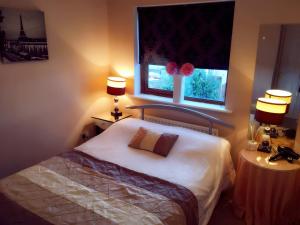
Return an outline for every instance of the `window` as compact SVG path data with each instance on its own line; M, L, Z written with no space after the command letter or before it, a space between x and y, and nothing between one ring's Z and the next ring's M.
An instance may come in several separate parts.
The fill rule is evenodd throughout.
M223 103L225 100L225 94L227 78L227 70L200 69L195 69L194 73L190 76L185 78L185 84L184 95L187 100L214 102Z
M153 89L167 91L173 92L173 77L168 74L166 70L165 66L159 65L153 65L149 64L148 67L148 88Z
M227 78L229 63L234 7L234 2L229 1L225 2L221 2L194 4L167 6L143 7L138 7L138 28L139 60L141 75L141 93L172 97L177 90L174 86L173 77L166 72L165 65L169 62L176 62L179 66L185 63L192 63L195 68L193 74L184 78L184 99L193 101L208 102L216 104L224 104L226 95Z

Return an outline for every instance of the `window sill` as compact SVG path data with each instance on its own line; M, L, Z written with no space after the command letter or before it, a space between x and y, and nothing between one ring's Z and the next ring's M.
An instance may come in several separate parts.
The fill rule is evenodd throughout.
M197 102L185 100L183 102L179 103L174 103L172 98L170 98L158 96L146 94L136 94L134 95L129 95L130 97L138 99L147 100L161 103L165 103L174 105L178 105L190 108L200 109L217 112L227 113L231 113L233 112L225 107L227 106L222 105L212 104L200 102Z

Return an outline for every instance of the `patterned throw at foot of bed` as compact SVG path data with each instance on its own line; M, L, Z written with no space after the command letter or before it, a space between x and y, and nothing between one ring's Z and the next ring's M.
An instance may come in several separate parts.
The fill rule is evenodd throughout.
M25 225L64 224L79 224L86 225L93 224L152 225L156 224L189 225L198 225L198 206L197 199L190 190L182 186L154 177L139 173L109 162L96 159L79 151L71 151L55 157L5 178L0 181L0 224L10 225L12 224Z

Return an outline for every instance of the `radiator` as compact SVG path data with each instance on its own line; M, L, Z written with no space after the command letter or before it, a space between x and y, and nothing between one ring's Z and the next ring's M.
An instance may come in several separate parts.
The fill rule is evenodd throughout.
M198 131L209 134L209 128L204 126L196 125L188 123L181 122L179 121L171 120L163 118L153 116L145 115L144 118L147 121L165 125L181 127L186 128L193 130ZM214 128L212 130L212 135L217 136L218 136L218 129Z

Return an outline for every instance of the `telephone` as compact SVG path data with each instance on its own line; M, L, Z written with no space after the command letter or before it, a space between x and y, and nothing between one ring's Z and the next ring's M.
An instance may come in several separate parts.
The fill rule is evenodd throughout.
M293 151L291 148L283 146L278 146L277 151L277 153L269 158L269 161L276 161L281 159L285 159L286 160L290 163L294 162L292 161L294 160L298 160L300 157L300 155Z

